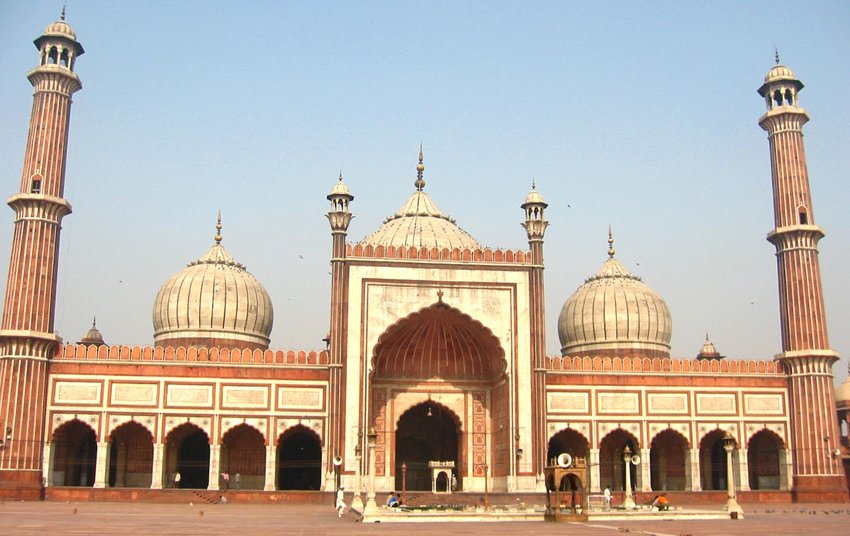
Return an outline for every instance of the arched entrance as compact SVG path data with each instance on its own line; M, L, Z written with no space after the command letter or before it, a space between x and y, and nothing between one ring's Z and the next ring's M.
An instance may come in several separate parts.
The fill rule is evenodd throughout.
M604 437L600 444L600 487L608 486L613 490L625 490L625 467L623 455L627 445L632 453L639 453L637 439L623 429L616 429ZM627 468L631 471L630 480L633 490L639 488L637 465L629 463ZM645 459L642 463L646 463Z
M319 490L321 486L322 451L320 438L310 429L301 425L297 425L283 433L279 438L277 452L278 460L277 464L278 476L277 488L283 490Z
M750 440L747 454L750 490L781 490L781 475L782 441L776 434L768 430L764 429L755 434Z
M385 484L402 488L402 463L407 465L406 488L412 490L431 490L428 461L454 461L458 491L464 489L464 478L480 479L477 485L482 488L487 477L509 476L515 460L511 455L516 430L510 424L511 395L505 373L507 364L500 342L486 326L442 301L441 292L437 302L405 317L387 328L375 345L370 374L371 425L377 430L395 432L395 437L379 443L375 455L382 463L376 465L377 475L389 477ZM425 400L426 392L439 394L440 401ZM465 423L458 415L466 419L471 415L471 422ZM433 434L426 437L423 430L430 430Z
M650 468L651 488L655 491L661 491L686 490L686 457L688 446L686 438L670 428L659 433L651 442L650 457Z
M714 490L719 491L723 491L727 490L727 455L723 445L724 432L718 429L711 432L704 437L700 443L700 451L699 455L700 463L700 472L702 484L702 489L708 491ZM733 455L737 455L737 449Z
M114 430L110 436L110 449L108 483L109 487L127 487L150 488L152 478L153 440L151 433L144 427L136 422L132 421L123 424Z
M263 489L265 481L266 449L263 435L256 429L246 424L241 424L226 432L222 439L220 472L229 472L229 487L236 489Z
M210 453L209 438L203 430L191 423L184 423L171 431L166 438L167 450L167 473L168 481L175 487L190 489L207 489L209 484L210 460ZM178 472L180 476L180 481L176 483L174 477Z
M421 491L431 490L431 475L428 465L428 461L451 461L455 463L455 468L459 467L459 422L456 415L445 407L432 401L428 401L415 406L404 413L399 420L396 435L395 458L396 462L395 481L395 489L402 489L402 464L406 464L406 490ZM462 489L461 475L456 472L458 489ZM438 480L438 490L445 490L448 482L443 482L441 487Z
M580 433L572 429L564 429L556 434L550 439L547 453L546 465L554 465L551 461L555 459L562 453L569 453L573 458L580 457L587 459L589 447L587 439Z
M91 487L94 483L97 452L95 431L88 425L79 420L75 419L62 425L54 434L54 484L60 486L76 486Z

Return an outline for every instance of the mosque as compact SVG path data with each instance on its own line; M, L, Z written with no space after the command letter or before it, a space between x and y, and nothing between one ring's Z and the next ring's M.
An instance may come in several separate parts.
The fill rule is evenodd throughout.
M834 393L832 367L840 356L829 347L816 244L825 234L816 223L809 189L802 130L809 117L797 101L803 84L777 59L758 91L767 109L758 124L768 133L775 218L768 240L776 247L780 303L782 354L766 360L733 360L720 355L709 339L695 358L670 357L672 318L663 298L618 261L611 234L601 267L565 299L557 324L561 355L546 355L543 273L547 202L534 186L517 210L528 244L516 249L489 249L441 212L427 190L421 149L409 199L359 243L347 239L355 198L341 176L328 193L332 271L329 330L324 351L270 350L273 303L263 286L223 245L220 219L209 249L182 269L161 286L153 303L153 345L140 348L107 343L95 325L75 344L55 336L55 303L61 221L72 212L64 193L71 98L82 86L74 67L84 50L64 15L35 40L37 64L27 75L35 91L19 190L7 200L16 215L0 335L0 497L59 498L64 490L108 491L112 489L222 489L224 473L238 477L240 489L259 493L283 490L332 491L340 484L360 492L369 476L378 490L446 488L453 474L459 492L538 493L545 490L545 468L563 452L587 466L586 488L704 494L726 491L731 482L745 500L847 501L849 383ZM444 468L434 483L434 466Z

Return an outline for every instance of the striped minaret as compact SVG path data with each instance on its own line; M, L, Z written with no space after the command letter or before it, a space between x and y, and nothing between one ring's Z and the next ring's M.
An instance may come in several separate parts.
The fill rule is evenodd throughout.
M759 119L759 125L768 132L772 174L775 227L766 237L776 247L782 343L782 353L775 358L782 363L789 380L791 447L793 459L793 489L797 500L824 500L826 495L835 494L835 499L846 500L847 492L840 460L835 453L838 442L832 368L839 355L829 348L823 294L819 266L817 244L825 233L815 222L808 178L802 128L810 117L798 104L798 93L804 86L787 67L780 65L777 54L776 64L768 73L758 92L766 100L767 112Z
M529 321L531 330L532 392L533 451L530 455L532 461L523 467L517 467L516 473L542 475L545 464L548 444L546 402L546 345L545 332L544 267L543 248L545 232L549 224L545 217L545 210L548 206L532 181L532 188L521 207L525 212L525 221L521 224L526 231L533 265L529 275Z
M42 452L45 435L45 418L48 362L60 340L54 333L55 301L61 219L71 212L71 206L63 197L71 96L82 87L79 78L73 71L76 59L84 52L71 26L64 22L64 10L61 19L47 27L43 35L34 40L39 52L39 64L27 74L35 90L19 193L9 198L8 203L16 214L0 335L0 421L3 445L0 451L0 493L12 490L20 497L37 495L42 484Z

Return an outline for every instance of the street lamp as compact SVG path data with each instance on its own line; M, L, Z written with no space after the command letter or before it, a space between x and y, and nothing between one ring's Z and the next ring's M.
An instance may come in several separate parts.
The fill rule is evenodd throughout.
M626 509L635 509L636 505L632 494L631 477L632 451L628 445L626 445L623 454L623 458L625 470L625 496L623 506Z
M356 461L355 476L355 488L351 508L354 510L361 512L363 511L363 504L361 496L361 490L362 486L361 479L361 470L362 450L360 440L359 438L354 452Z
M401 503L402 505L406 504L405 500L406 490L406 482L407 464L403 462L401 467L402 473L402 480Z
M376 468L375 457L375 453L377 438L377 432L372 427L367 435L367 443L369 451L369 487L367 495L367 501L364 510L364 514L367 512L371 513L377 510L377 506L375 498L375 474Z
M728 496L726 508L730 516L734 519L743 519L743 511L739 504L737 503L735 493L734 476L732 462L732 453L735 447L736 441L727 431L723 438L723 447L726 452L727 472L727 494Z

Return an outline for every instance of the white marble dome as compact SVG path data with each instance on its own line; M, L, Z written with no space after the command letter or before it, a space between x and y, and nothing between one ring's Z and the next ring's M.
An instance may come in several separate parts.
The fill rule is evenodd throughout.
M442 214L432 199L424 191L425 182L423 178L424 166L420 150L420 160L416 167L418 175L415 184L416 190L398 212L386 219L380 228L359 243L364 244L400 247L422 247L444 249L480 249L480 244L466 231L460 228L453 219Z
M665 301L638 277L631 274L614 257L614 251L612 247L609 251L609 257L595 275L587 279L567 301L562 308L558 322L558 329L562 355L567 356L595 355L626 356L669 357L672 331L672 320Z
M204 255L170 278L160 289L156 297L153 310L154 341L157 346L197 346L243 348L268 348L273 321L273 309L271 300L263 285L229 254L221 244L220 234L216 239L216 244Z

